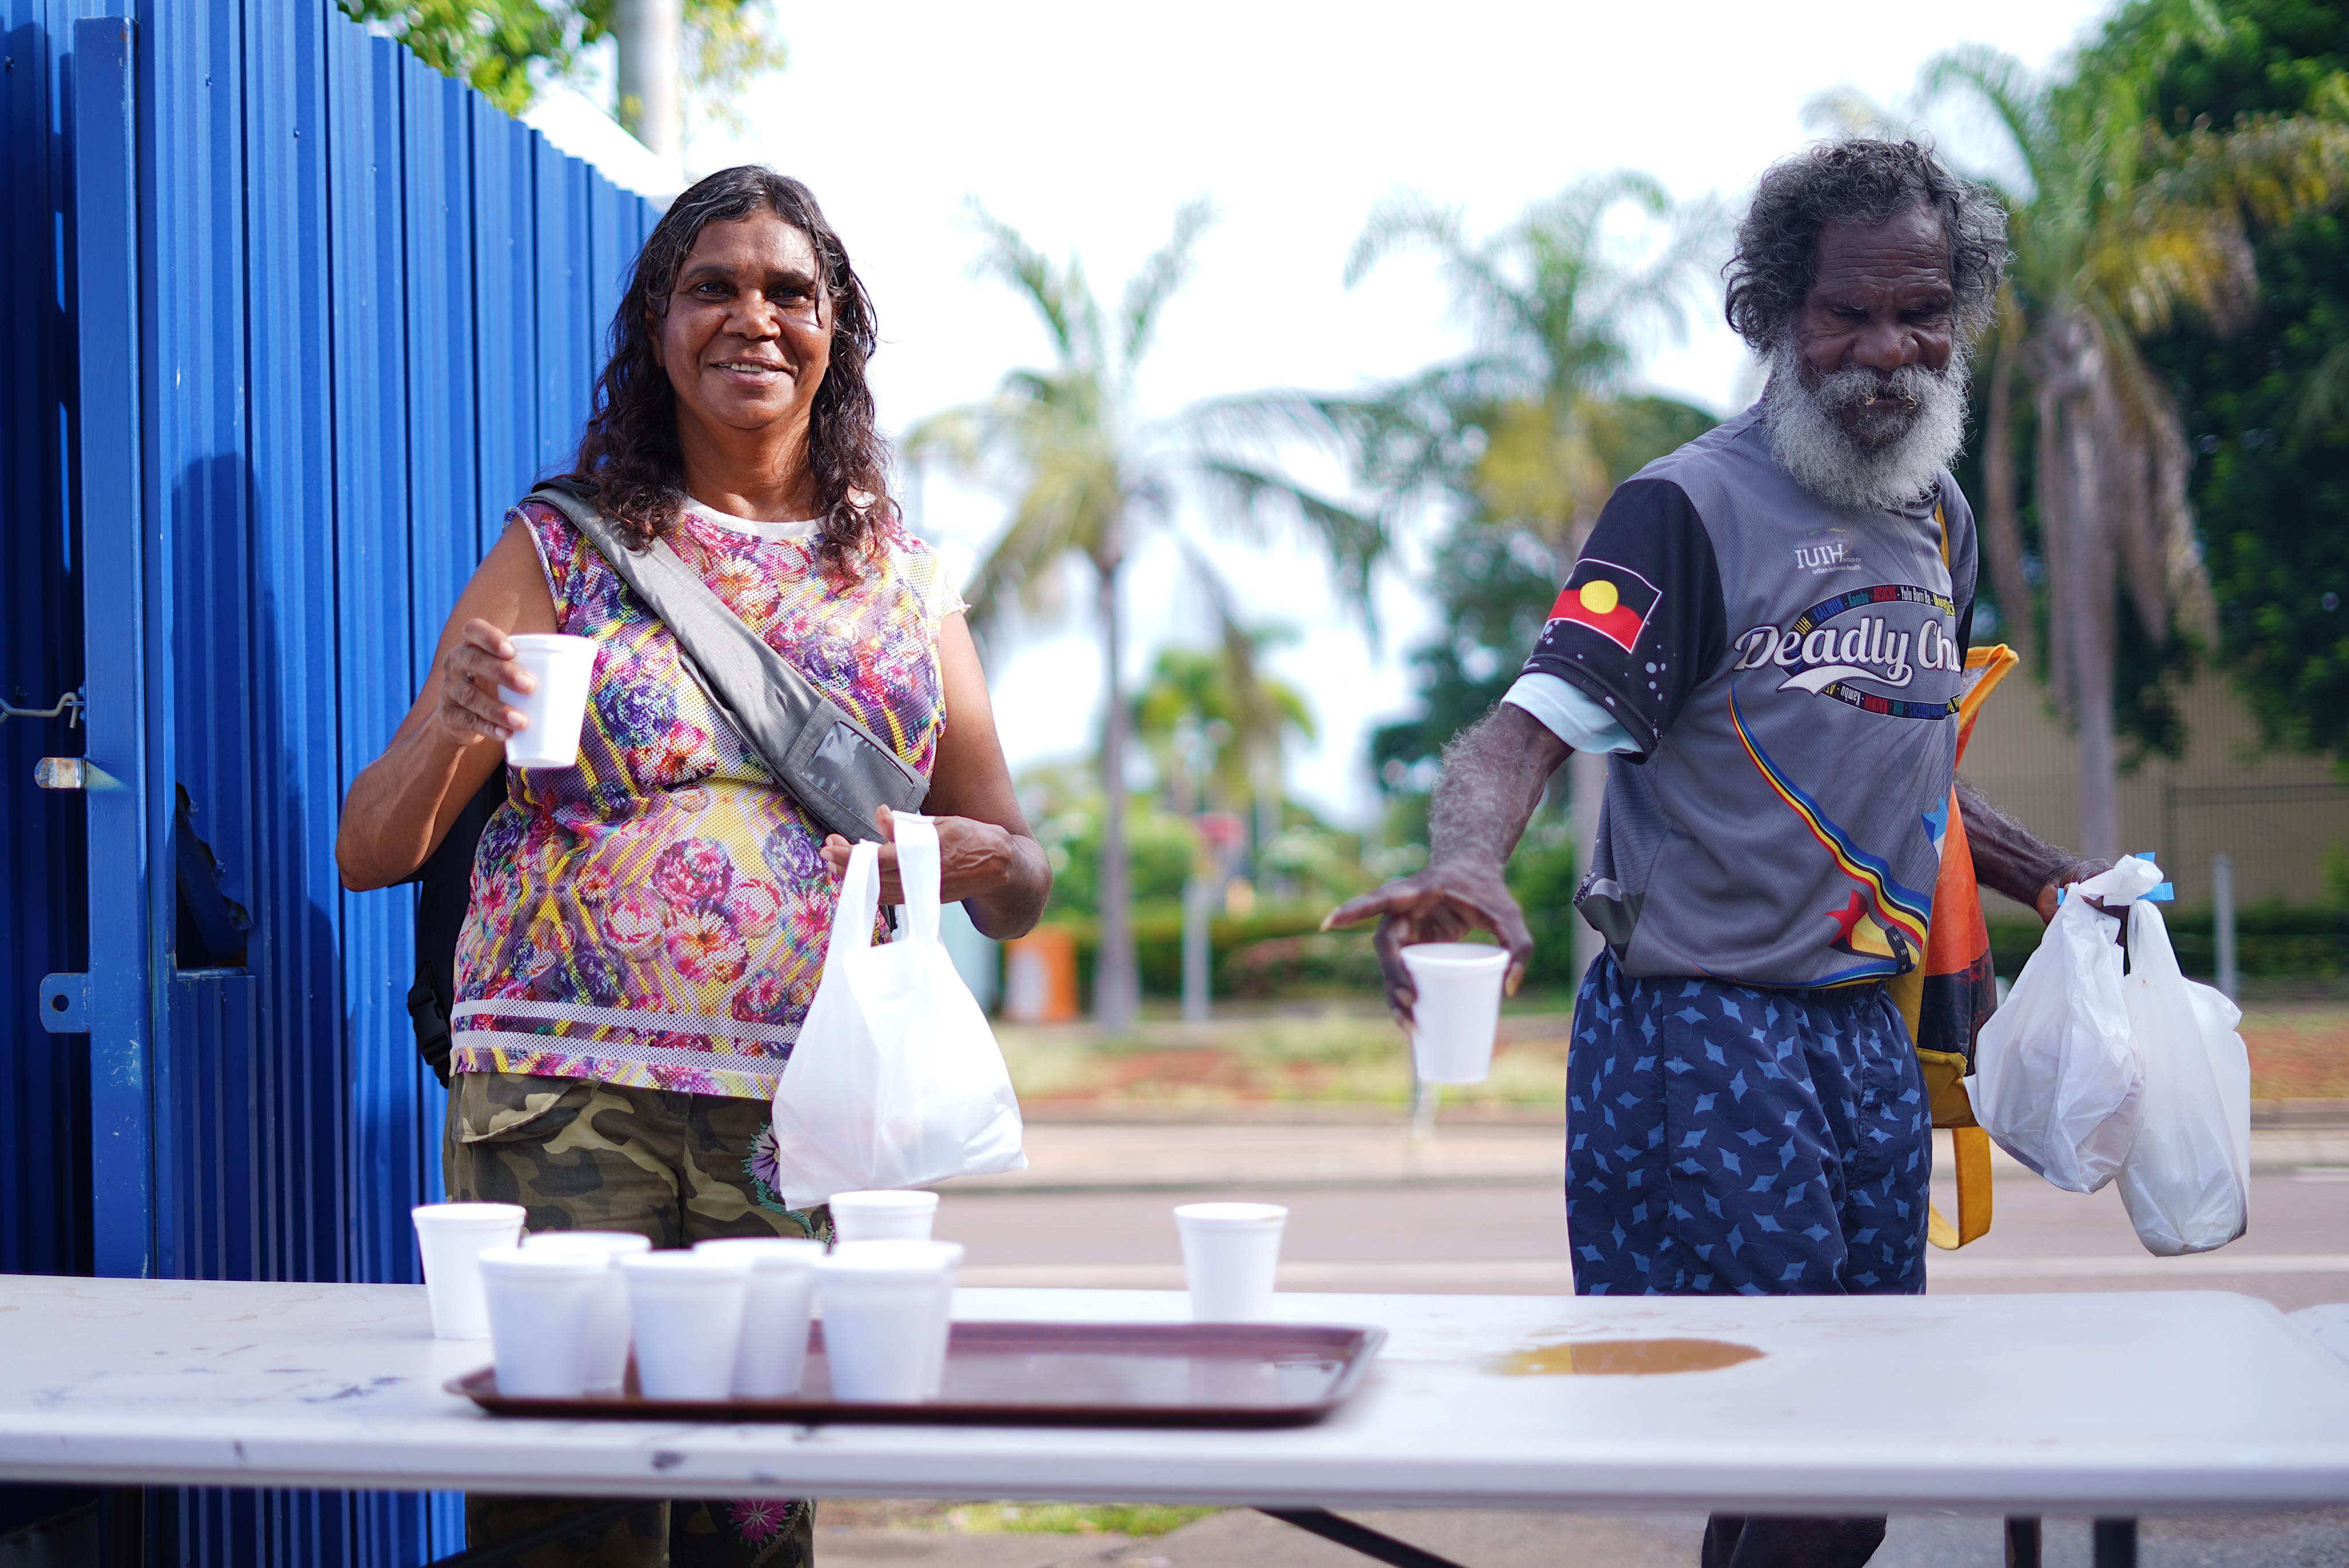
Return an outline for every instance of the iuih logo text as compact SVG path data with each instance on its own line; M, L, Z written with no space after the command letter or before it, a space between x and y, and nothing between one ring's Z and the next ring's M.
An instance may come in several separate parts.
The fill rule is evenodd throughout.
M1862 566L1852 547L1851 541L1839 532L1812 536L1793 546L1792 555L1796 566L1816 575L1861 570Z

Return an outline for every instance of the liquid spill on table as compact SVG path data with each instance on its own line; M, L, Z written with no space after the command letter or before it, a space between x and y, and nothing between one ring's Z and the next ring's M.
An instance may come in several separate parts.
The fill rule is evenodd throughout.
M1764 1352L1743 1344L1702 1338L1655 1338L1578 1341L1538 1345L1498 1358L1490 1369L1504 1376L1642 1376L1716 1370L1762 1357Z

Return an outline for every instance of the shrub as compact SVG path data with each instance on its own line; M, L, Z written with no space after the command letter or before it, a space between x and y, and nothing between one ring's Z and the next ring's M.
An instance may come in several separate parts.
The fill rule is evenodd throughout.
M2349 909L2324 905L2297 906L2276 903L2249 907L2237 911L2238 972L2251 978L2301 978L2349 976ZM2211 910L2164 909L2165 922L2182 970L2189 976L2208 981L2217 974L2215 917ZM1996 972L2010 979L2017 975L2042 939L2043 929L2035 919L1993 922L1989 932Z

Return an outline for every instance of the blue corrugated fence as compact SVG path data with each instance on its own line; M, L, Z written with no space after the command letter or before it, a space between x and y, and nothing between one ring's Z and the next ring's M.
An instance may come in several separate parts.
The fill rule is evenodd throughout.
M6 28L0 111L7 163L0 260L0 700L25 708L86 687L91 722L11 720L0 734L0 1271L400 1282L415 1277L407 1208L439 1195L441 1093L416 1059L404 1002L413 973L410 896L342 892L332 855L341 794L407 711L456 592L536 473L568 463L625 273L651 219L645 204L320 0L0 0ZM401 1565L454 1548L454 1499L179 1490L154 1494L148 1551L156 1563ZM109 796L36 791L36 758L81 754L128 786ZM0 1526L57 1500L28 1493L0 1500ZM57 1021L78 1033L45 1028L37 996L50 975Z

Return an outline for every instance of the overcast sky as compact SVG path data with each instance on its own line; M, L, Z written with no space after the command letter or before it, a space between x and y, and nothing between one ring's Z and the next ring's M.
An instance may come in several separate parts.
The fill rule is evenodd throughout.
M1712 193L1737 204L1764 164L1805 144L1804 104L1821 90L1849 85L1883 102L1903 98L1927 57L1961 42L1987 43L2044 66L2106 8L2085 0L1981 0L1965 7L1868 3L1355 5L1198 3L1186 5L813 4L776 0L791 64L749 95L750 135L698 137L688 152L699 171L756 158L812 184L878 301L885 344L872 370L885 428L988 393L1009 367L1044 362L1043 331L1008 289L967 275L976 243L962 209L972 195L1055 256L1080 252L1099 292L1113 302L1131 269L1164 240L1177 205L1204 193L1220 212L1140 383L1143 414L1164 416L1199 398L1281 384L1341 389L1420 368L1464 346L1432 268L1397 260L1350 292L1340 278L1345 254L1378 198L1405 189L1463 206L1478 234L1579 176L1626 166L1653 173L1680 199ZM1411 709L1407 650L1430 629L1423 551L1412 550L1377 588L1381 636L1375 645L1326 585L1314 556L1279 538L1216 546L1252 617L1303 634L1276 662L1317 712L1320 741L1291 764L1291 787L1329 813L1360 822L1374 809L1364 750L1369 728ZM1083 751L1102 691L1093 635L1073 597L1069 619L1000 640L991 651L998 722L1015 765ZM1164 543L1143 550L1128 576L1130 683L1161 646L1206 640L1206 610ZM1652 345L1644 382L1725 414L1753 388L1740 345L1710 316L1682 342ZM968 559L985 546L1004 515L996 499L930 482L918 497L920 531Z

